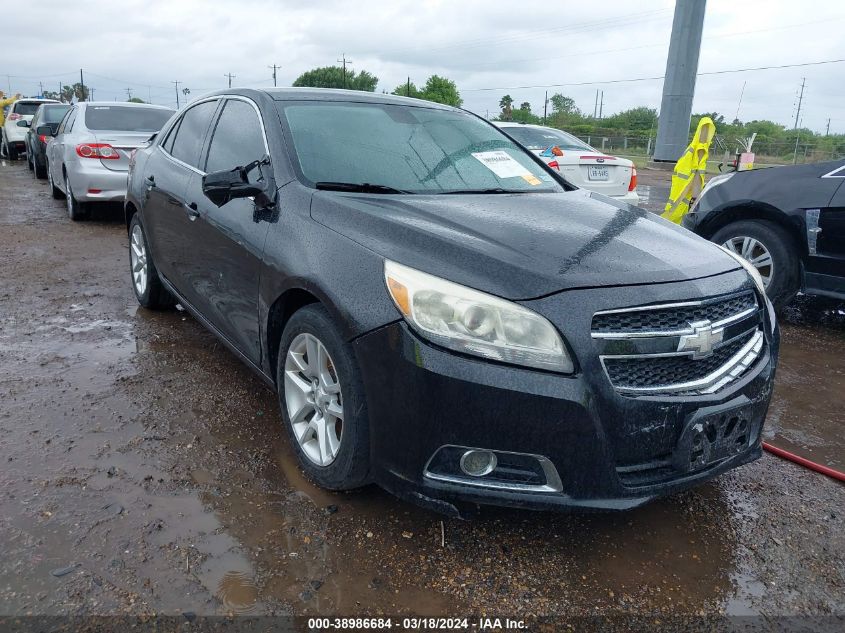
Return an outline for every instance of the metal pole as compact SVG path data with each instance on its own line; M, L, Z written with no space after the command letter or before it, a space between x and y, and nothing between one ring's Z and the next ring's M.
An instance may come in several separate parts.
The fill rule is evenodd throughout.
M548 91L545 91L544 106L543 123L545 126L546 122L547 116L548 94Z
M797 129L801 110L803 98L803 94L805 86L805 78L802 78L802 85L801 83L799 98L794 125L794 129Z
M706 0L676 0L675 10L668 54L654 155L654 161L675 162L682 155L688 144L692 105L695 87L706 4Z
M173 81L171 82L175 84L176 102L177 110L178 110L180 106L179 91L178 86L180 82L181 81Z
M83 71L84 70L80 69L80 101L84 101L85 91L84 80L83 75Z

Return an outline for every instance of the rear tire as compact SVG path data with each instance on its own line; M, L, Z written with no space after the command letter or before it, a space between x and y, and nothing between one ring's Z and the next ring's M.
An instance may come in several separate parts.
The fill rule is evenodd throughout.
M31 156L31 152L27 151L26 159L27 161L27 166L30 172L35 170Z
M40 165L36 156L33 156L34 171L36 178L42 180L47 178L47 171L46 166Z
M82 205L75 197L72 191L69 178L65 172L64 178L66 203L68 215L72 221L79 221L85 218L85 212Z
M322 487L331 490L347 490L362 486L370 482L369 429L368 413L362 380L354 354L325 308L318 304L310 304L296 312L286 325L279 344L276 374L282 419L301 466L309 478ZM292 414L297 425L292 424Z
M48 184L51 190L51 194L53 198L57 200L64 199L64 194L59 188L55 186L53 178L52 171L48 160L46 165L47 176L48 180Z
M777 310L781 309L793 299L800 287L800 271L798 257L789 234L781 227L771 222L760 220L742 220L727 225L718 230L711 238L713 242L727 246L733 239L734 250L740 250L744 238L750 238L759 242L761 248L769 253L771 260L771 268L761 268L761 272L768 272L770 278L766 286L767 295Z
M129 252L130 274L133 290L140 305L150 310L163 310L171 307L176 303L173 297L163 285L156 269L148 244L145 231L137 212L130 221L129 234Z

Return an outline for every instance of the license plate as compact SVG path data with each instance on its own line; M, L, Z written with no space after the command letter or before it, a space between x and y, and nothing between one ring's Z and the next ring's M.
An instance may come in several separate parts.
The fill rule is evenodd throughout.
M692 416L682 434L674 455L674 466L682 472L693 472L742 452L749 448L759 435L761 418L757 413L755 405L743 396L725 406L718 405L701 409Z
M605 166L588 166L588 179L596 181L605 181L609 180L609 168Z

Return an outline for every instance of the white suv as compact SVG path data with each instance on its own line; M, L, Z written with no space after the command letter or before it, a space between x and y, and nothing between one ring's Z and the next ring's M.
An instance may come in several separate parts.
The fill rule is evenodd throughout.
M22 98L10 105L2 131L2 153L11 160L17 160L19 154L24 153L26 148L25 143L27 130L34 115L39 106L44 103L58 103L58 101L50 99Z

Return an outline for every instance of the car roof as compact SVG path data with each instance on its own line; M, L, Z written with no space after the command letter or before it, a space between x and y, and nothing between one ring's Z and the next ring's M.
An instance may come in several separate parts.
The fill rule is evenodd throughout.
M234 89L217 91L201 96L198 100L212 97L229 95L255 97L259 94L264 94L276 101L313 101L336 102L375 103L422 107L436 109L460 111L458 108L421 99L365 91L321 88L307 88L293 87L291 88Z
M490 121L495 125L499 127L524 127L540 129L546 129L565 132L566 131L560 129L547 126L517 122L513 121Z
M58 104L62 102L54 99L36 98L21 98L14 102L17 103L53 103Z
M154 104L119 101L103 101L99 102L93 101L85 101L74 104L78 106L89 107L140 107L174 111L173 108Z

